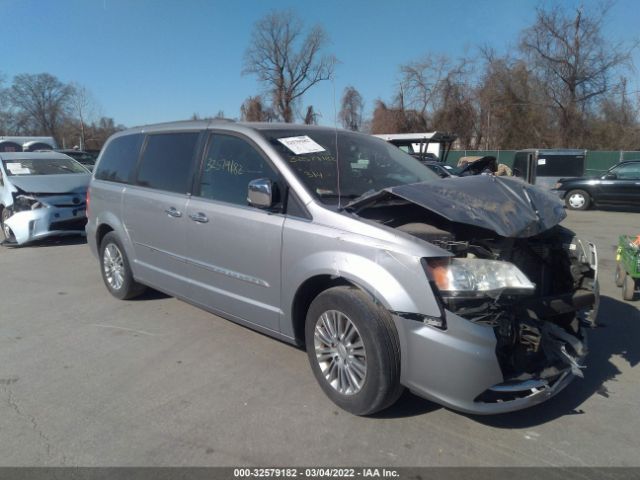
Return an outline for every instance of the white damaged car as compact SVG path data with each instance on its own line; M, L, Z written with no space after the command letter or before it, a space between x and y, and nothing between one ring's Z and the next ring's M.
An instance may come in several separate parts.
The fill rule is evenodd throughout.
M78 162L66 155L54 152L0 153L0 215L4 244L16 244L20 245L50 236L84 234L86 221L86 192L91 173Z

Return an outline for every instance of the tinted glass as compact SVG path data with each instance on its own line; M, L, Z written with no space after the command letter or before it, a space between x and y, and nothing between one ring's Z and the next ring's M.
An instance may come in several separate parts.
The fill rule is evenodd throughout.
M536 172L537 177L578 177L584 175L584 155L546 155L540 151Z
M514 176L520 177L522 178L526 177L527 169L527 153L517 153L514 158L513 169Z
M70 158L66 159L57 159L40 158L36 159L4 160L3 164L8 176L48 175L71 174L88 174L88 171L76 161Z
M367 192L380 190L388 187L437 179L437 175L412 157L391 144L371 136L343 131L308 129L297 129L293 130L264 130L262 134L289 164L292 169L312 193L325 203L334 204L338 202L338 196L345 200L356 198Z
M0 152L22 152L23 150L22 145L19 144L14 142L6 141L2 141L4 142L0 142Z
M205 198L241 205L247 205L248 184L251 180L263 178L267 178L277 183L277 175L261 154L250 144L242 138L219 134L212 134L210 139L202 170L199 195Z
M638 164L633 164L623 165L619 167L612 169L610 173L615 173L618 179L629 179L631 180L640 179L640 163L636 163Z
M143 137L140 133L118 137L108 143L95 172L95 179L105 180L123 183L130 183L133 171L137 161Z
M199 134L195 131L185 133L174 133L149 135L137 176L137 184L143 186L171 192L182 193L190 193L190 184L192 165Z

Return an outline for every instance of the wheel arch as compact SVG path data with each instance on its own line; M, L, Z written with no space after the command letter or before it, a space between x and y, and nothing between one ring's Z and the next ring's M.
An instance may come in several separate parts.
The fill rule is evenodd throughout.
M357 282L344 276L336 276L328 274L320 274L309 278L302 283L295 292L291 307L291 321L293 328L294 337L296 344L303 346L305 342L305 326L306 316L310 306L314 299L323 292L331 288L338 286L351 286L357 288L365 293L376 303L382 303L373 293Z
M114 229L110 224L106 223L101 223L96 230L95 243L96 241L96 248L99 250L102 240L106 234L112 231L114 231Z

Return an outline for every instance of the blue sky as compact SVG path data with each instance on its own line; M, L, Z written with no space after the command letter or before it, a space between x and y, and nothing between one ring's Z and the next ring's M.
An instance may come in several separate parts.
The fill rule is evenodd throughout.
M317 1L251 0L0 0L3 22L0 31L0 72L8 83L15 74L48 72L67 82L77 82L87 87L100 106L100 113L128 126L189 118L194 113L210 117L222 109L227 117L238 117L240 106L246 97L260 93L261 87L252 76L241 76L243 54L248 45L254 23L271 10L292 8L307 25L321 24L331 38L326 50L339 58L334 81L315 86L304 98L304 106L312 104L321 115L320 124L333 124L335 99L338 110L341 94L347 85L354 85L364 97L367 112L371 111L375 99L390 100L397 84L399 65L429 53L446 54L454 58L477 55L477 45L490 45L500 52L506 52L517 44L519 32L533 21L537 0L396 0L323 0ZM612 9L605 30L606 35L613 40L625 40L637 36L640 23L640 2L636 0L618 0ZM635 71L631 85L639 85ZM635 63L640 69L640 58L636 52Z

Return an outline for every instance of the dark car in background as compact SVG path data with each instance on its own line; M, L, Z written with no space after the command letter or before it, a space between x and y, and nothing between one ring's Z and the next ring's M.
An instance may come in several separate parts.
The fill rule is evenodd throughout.
M84 166L89 170L92 171L97 159L99 152L91 152L79 150L71 149L59 149L58 152L69 156Z
M592 205L629 206L640 207L640 160L633 160L619 163L600 176L560 179L556 184L553 190L565 201L567 208L577 210L586 210Z
M458 169L446 164L436 160L426 160L421 162L428 168L442 178L448 178L453 176L457 176Z

